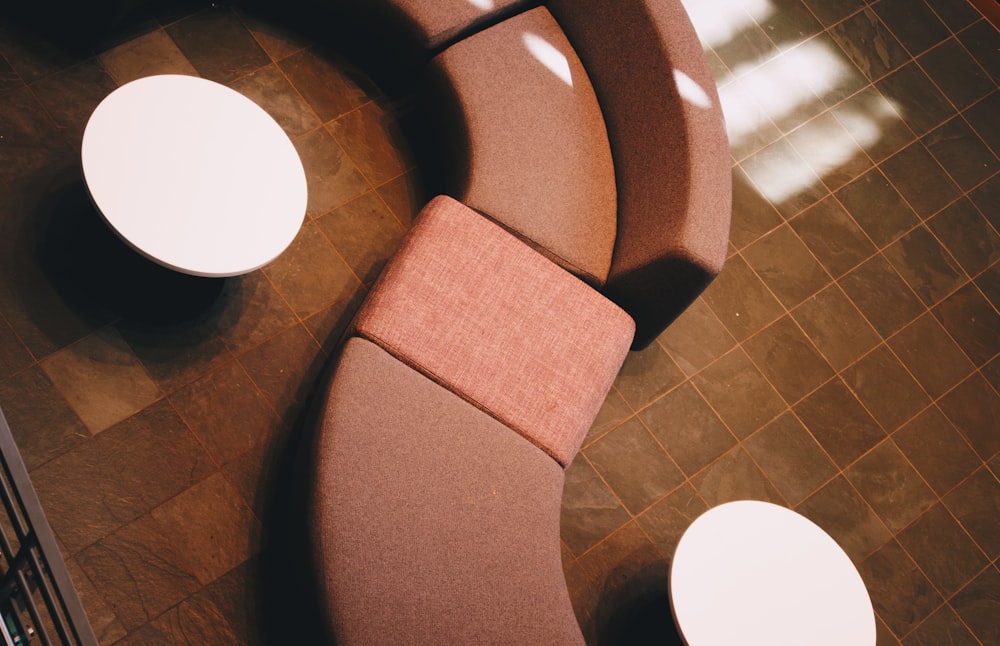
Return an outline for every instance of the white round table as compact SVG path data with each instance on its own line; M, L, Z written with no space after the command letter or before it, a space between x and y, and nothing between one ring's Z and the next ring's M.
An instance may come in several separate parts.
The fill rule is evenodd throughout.
M249 273L275 259L293 241L304 219L307 197L306 179L301 161L290 139L273 118L251 100L226 86L193 76L158 75L138 79L115 90L98 105L87 124L82 143L82 164L85 181L94 203L113 230L132 248L155 262L178 271L199 276L220 277Z
M739 501L720 505L699 516L680 538L671 567L670 586L672 608L680 634L690 646L803 646L874 646L876 638L876 625L870 598L861 577L848 556L829 535L805 517L780 506L758 501Z

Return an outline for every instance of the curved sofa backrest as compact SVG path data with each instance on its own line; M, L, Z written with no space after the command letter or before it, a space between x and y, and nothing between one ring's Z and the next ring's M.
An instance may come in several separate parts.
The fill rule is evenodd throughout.
M546 4L576 50L589 76L604 115L614 161L618 195L618 227L611 272L604 293L632 315L637 321L636 349L648 344L693 301L721 269L727 253L731 205L731 176L729 147L717 90L697 35L680 0L548 0Z

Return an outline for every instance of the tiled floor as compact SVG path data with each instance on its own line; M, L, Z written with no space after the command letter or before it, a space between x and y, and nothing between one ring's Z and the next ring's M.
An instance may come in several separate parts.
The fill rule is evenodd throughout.
M636 632L669 630L666 568L679 535L697 514L726 500L756 498L791 506L823 526L852 556L868 586L879 618L879 644L1000 643L1000 134L1000 35L966 0L688 0L719 84L732 143L735 194L730 259L721 276L684 316L647 350L630 356L580 455L567 472L562 531L567 581L589 640L618 644ZM225 7L157 14L85 53L0 16L0 397L101 643L260 643L262 634L261 581L257 563L275 465L334 341L425 196L398 122L405 113L346 62L297 35ZM197 74L229 84L262 103L290 133L305 162L311 190L307 222L291 249L272 265L236 280L192 282L140 262L108 236L88 206L78 166L79 141L89 111L114 87L139 76L163 72Z

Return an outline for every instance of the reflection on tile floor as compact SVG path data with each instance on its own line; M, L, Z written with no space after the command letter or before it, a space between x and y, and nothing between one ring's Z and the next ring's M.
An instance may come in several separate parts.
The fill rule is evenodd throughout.
M669 560L683 528L708 507L741 497L768 500L797 509L833 534L860 568L878 614L879 644L1000 643L1000 141L1000 35L966 0L769 0L751 3L685 0L714 67L732 141L734 193L731 257L721 277L654 345L630 356L567 478L563 510L564 565L578 615L590 642L614 643L624 626L670 629L664 584ZM341 331L425 196L415 159L400 132L405 115L353 66L299 34L227 7L159 13L85 54L2 17L0 27L0 399L102 643L260 643L258 552L273 467ZM138 263L102 238L81 191L78 151L83 125L96 103L115 86L152 73L193 73L231 85L267 108L292 137L306 165L310 190L307 222L291 248L276 263L244 277L195 286Z

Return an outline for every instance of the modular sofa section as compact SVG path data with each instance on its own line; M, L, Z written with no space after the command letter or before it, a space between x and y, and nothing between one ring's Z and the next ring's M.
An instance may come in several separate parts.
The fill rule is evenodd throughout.
M578 56L548 11L542 7L513 17L449 47L431 62L426 90L432 120L436 122L446 156L442 191L503 225L563 267L595 286L603 283L611 266L616 230L616 202L615 171L601 110Z
M719 98L702 46L680 0L548 0L547 5L580 58L596 94L606 125L614 164L617 189L617 230L610 272L603 292L634 317L637 327L634 349L645 347L685 309L718 274L727 256L731 210L731 174L729 145Z
M363 339L352 338L347 343L326 394L316 446L311 528L327 623L338 644L583 644L583 639L571 606L561 565L559 522L564 471L555 461L512 430Z
M635 326L627 314L586 284L556 266L498 226L451 198L438 196L425 207L361 307L354 322L355 333L370 340L523 435L565 466L571 462L598 412L627 354Z

